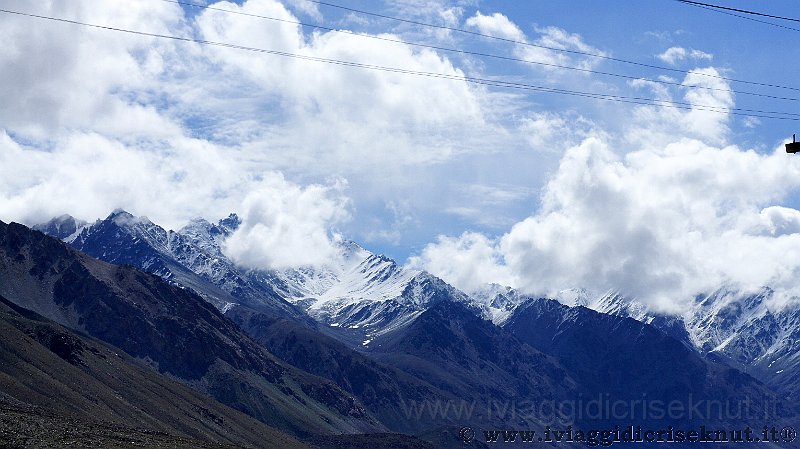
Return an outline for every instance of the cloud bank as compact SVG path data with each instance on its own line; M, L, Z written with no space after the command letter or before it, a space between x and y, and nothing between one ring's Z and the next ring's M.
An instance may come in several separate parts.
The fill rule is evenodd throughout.
M599 133L568 149L543 191L538 211L495 238L471 232L455 237L441 236L409 261L411 265L429 270L469 292L488 282L501 282L532 294L552 295L563 289L581 287L601 293L613 288L665 312L679 312L698 294L707 293L726 285L748 290L769 286L789 296L800 295L796 280L800 274L800 211L777 205L800 186L800 163L786 155L781 146L769 155L724 144L729 116L710 113L699 108L688 110L642 108L635 113L623 141ZM691 104L730 107L734 104L729 92L689 88L684 97ZM683 84L720 83L700 75L718 73L711 68L690 73ZM639 146L635 151L615 151L614 146Z
M483 282L500 282L541 294L570 287L616 288L669 310L693 294L730 282L753 288L765 284L793 292L799 264L800 212L781 204L798 186L798 163L781 153L764 154L728 144L732 116L718 113L734 106L736 98L714 67L692 69L678 89L642 80L612 87L687 104L690 110L583 103L573 108L549 107L544 96L494 91L463 82L322 64L312 61L124 34L0 14L0 99L0 218L33 224L67 212L90 221L120 207L175 229L197 216L215 219L237 210L245 221L228 246L228 251L241 263L265 268L318 263L330 255L343 227L360 225L364 238L400 243L407 229L422 228L439 238L413 242L420 251L410 262L468 290ZM156 0L126 2L8 0L8 9L145 31L282 51L300 56L395 67L459 77L469 70L483 77L477 61L417 47L334 32L308 31L291 22L301 15L319 19L322 13L308 1L252 0L214 3L215 8L282 19L270 21L212 10L183 11L177 4ZM520 42L595 54L609 54L568 29L544 26L525 31L502 13L466 13L466 3L397 1L393 8ZM518 44L508 50L518 58L593 69L603 60ZM564 70L538 69L519 73L568 88L598 81L590 74L562 78ZM666 63L710 61L710 54L675 46L662 54ZM455 42L452 32L424 35L436 42ZM383 35L388 38L403 37L399 28Z
M324 64L305 60L119 33L4 14L0 16L3 42L0 58L0 218L33 224L67 212L90 221L120 207L175 229L197 216L215 219L237 210L244 218L243 228L229 244L229 250L241 263L270 267L314 263L329 255L337 224L345 223L352 204L344 195L393 190L385 181L473 150L468 136L485 136L491 125L483 119L485 92L460 82ZM213 3L214 8L186 13L177 4L156 0L135 2L47 1L33 3L11 0L4 8L147 32L188 37L287 52L297 55L395 67L459 77L464 75L450 60L432 51L335 32L305 32L288 6L273 0ZM320 12L309 2L297 0L289 4L297 12L320 19ZM273 17L284 21L261 20L220 10ZM341 180L353 178L362 189L350 192Z

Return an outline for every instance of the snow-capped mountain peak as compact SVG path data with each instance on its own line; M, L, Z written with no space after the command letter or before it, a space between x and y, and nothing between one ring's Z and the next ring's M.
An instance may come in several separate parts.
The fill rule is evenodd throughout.
M339 242L339 257L324 267L308 267L286 270L276 273L289 288L287 300L304 309L316 320L334 327L349 329L363 336L364 341L371 341L376 337L390 332L409 323L430 305L443 300L454 300L469 303L467 296L429 273L404 267L384 255L374 254L351 241Z
M524 302L528 297L522 294L514 288L494 283L490 283L482 286L475 290L470 292L470 297L475 305L481 309L485 318L489 319L494 323L501 326L511 315L518 305Z
M65 241L71 241L88 225L86 221L79 220L67 214L52 219L45 223L33 226L34 229L49 235Z
M361 342L403 327L434 303L441 301L457 301L472 304L467 296L429 273L404 267L385 255L375 254L349 240L338 240L338 255L323 266L308 266L282 270L262 269L239 266L225 254L225 242L243 222L235 213L215 223L202 219L194 219L178 231L166 230L144 217L137 217L123 210L116 210L107 217L83 228L71 244L78 249L110 262L133 265L158 275L177 285L195 290L225 313L240 305L301 321L315 321L345 330L346 339Z
M727 285L709 294L696 296L692 305L682 314L677 316L661 315L653 312L644 304L615 292L609 292L588 303L588 307L602 313L629 317L652 325L692 347L699 353L728 361L732 365L791 395L800 396L800 341L800 310L792 307L774 308L770 305L776 292L767 287L754 291L744 291Z

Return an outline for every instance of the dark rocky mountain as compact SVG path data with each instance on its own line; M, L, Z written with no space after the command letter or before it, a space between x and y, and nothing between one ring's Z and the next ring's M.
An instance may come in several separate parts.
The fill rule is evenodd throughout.
M645 305L619 295L609 295L591 304L591 308L603 313L622 316L628 316L651 325L683 342L700 355L709 360L722 362L749 374L763 382L788 399L796 401L800 396L800 309L796 303L782 304L781 295L767 287L752 291L742 291L736 288L729 287L718 289L712 293L695 297L680 316L667 316L652 311Z
M522 342L510 333L479 317L462 303L444 301L433 305L419 316L410 326L372 345L369 354L378 360L416 377L424 379L437 388L453 395L457 400L449 401L432 398L428 401L406 404L409 408L418 412L418 418L435 422L443 416L455 417L462 423L471 423L484 428L542 425L547 417L536 415L523 407L547 401L557 401L579 395L579 387L568 372L554 359Z
M305 444L217 401L144 366L121 350L88 336L78 334L0 297L0 333L3 337L0 352L0 440L4 447L64 447L72 445L102 447L118 446L121 441L144 447L173 447L177 448L246 446L251 447L273 446L301 448Z
M166 283L156 275L144 273L131 267L110 265L78 252L59 241L18 224L0 223L0 294L19 306L32 310L67 327L84 333L120 348L132 356L150 364L160 372L174 377L221 402L269 424L296 434L354 432L384 430L383 426L372 418L354 398L331 382L301 371L276 359L206 301L192 292Z
M177 232L163 229L145 217L136 217L122 210L116 210L105 219L86 226L66 240L73 248L104 261L119 265L131 265L149 273L155 274L172 283L192 290L224 312L237 305L241 304L275 317L291 319L312 327L316 325L305 313L288 302L274 290L275 280L253 275L235 265L220 252L217 240L226 236L239 224L238 217L232 215L216 224L212 224L204 220L196 220ZM56 238L60 235L46 232L54 227L48 224L41 227L45 232Z
M428 430L433 426L432 422L421 421L404 410L402 404L432 399L443 401L457 399L453 394L433 386L423 378L415 377L395 368L383 364L350 348L342 342L289 320L281 319L272 319L262 314L248 313L246 308L240 307L230 311L227 315L248 332L258 342L262 344L273 354L282 360L303 370L330 380L359 399L368 411L390 429L397 432L415 433ZM440 424L460 424L452 420L444 420Z
M221 243L239 223L235 215L214 224L199 219L177 232L165 231L147 220L119 211L67 238L73 244L103 258L143 268L186 290L197 291L254 340L287 364L326 379L357 399L367 412L389 430L438 436L437 444L458 433L457 425L472 424L478 428L539 426L561 417L530 408L547 403L587 406L598 397L607 403L617 401L669 404L676 401L687 410L691 398L715 404L740 405L749 400L747 412L763 417L758 423L741 418L718 417L705 420L655 418L651 415L618 419L568 416L571 422L587 427L622 425L638 422L654 426L667 422L682 425L716 424L730 427L748 423L762 425L765 412L773 424L796 424L798 410L788 402L774 399L773 391L735 368L735 360L700 356L694 348L698 335L709 335L708 342L720 340L713 323L699 322L700 334L677 318L654 316L639 321L523 296L507 289L490 288L481 298L470 298L428 273L411 271L349 242L340 265L275 272L237 267L221 253ZM742 355L756 346L754 338L732 340L731 349L742 342ZM781 363L793 363L795 353L786 353ZM782 344L783 353L794 346ZM736 316L753 315L734 310ZM491 316L495 324L481 318Z
M730 407L730 416L724 408L721 417L714 408L709 415L691 418L691 414L679 413L673 418L645 414L633 420L646 424L699 425L703 424L734 425L750 424L759 429L765 420L786 425L798 423L798 410L794 404L776 396L772 391L752 377L728 366L705 360L685 344L651 326L630 318L599 313L584 307L568 307L554 300L544 299L532 299L518 307L503 327L532 346L557 358L588 393L589 397L602 397L611 402L618 400L625 402L640 400L663 404L678 401L687 412L692 402L703 401L707 404L719 404L723 407Z
M64 240L76 235L87 223L81 220L76 219L69 215L61 215L63 216L56 217L45 223L33 226L34 229L59 239Z

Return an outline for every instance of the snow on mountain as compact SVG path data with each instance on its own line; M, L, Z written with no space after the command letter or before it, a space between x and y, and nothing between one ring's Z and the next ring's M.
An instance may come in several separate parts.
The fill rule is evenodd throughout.
M481 309L484 317L491 320L495 325L501 325L506 322L516 308L518 306L530 298L522 294L518 291L510 287L492 283L486 284L473 291L468 293L474 305Z
M565 305L572 307L577 306L582 306L587 307L590 302L593 298L591 293L587 290L583 288L574 288L560 291L556 294L554 299Z
M484 317L501 326L506 322L516 309L520 305L531 299L537 299L541 296L525 294L511 287L492 283L486 284L468 294L473 304L482 310ZM573 288L559 291L551 298L566 306L573 307L581 306L593 309L602 313L627 316L634 315L645 319L646 310L641 308L638 304L629 302L618 292L610 291L600 295L595 294L583 288Z
M367 348L374 341L406 326L432 305L442 301L463 302L475 313L500 325L504 324L520 304L531 298L512 288L489 284L467 295L426 272L409 269L382 255L377 255L350 241L340 241L338 258L324 266L296 268L278 271L247 268L238 265L225 255L224 242L242 223L234 213L214 224L202 219L194 220L178 231L167 231L144 217L137 217L119 209L105 219L89 225L66 215L36 227L41 231L61 238L80 250L112 263L133 265L156 274L173 283L196 291L221 310L226 311L240 304L268 311L271 315L309 322L309 318L341 331L337 336ZM774 292L768 288L752 293L723 288L695 299L693 306L680 316L661 315L650 310L643 304L614 291L596 294L583 289L562 290L553 298L570 307L582 306L607 314L629 317L656 327L707 357L720 359L795 397L800 397L800 309L788 307L779 309L772 307Z
M800 311L795 307L776 308L771 306L774 293L769 287L750 293L728 288L722 288L710 294L697 297L693 306L682 315L676 316L659 314L651 310L644 304L613 290L600 294L595 294L584 289L569 289L558 292L553 299L570 307L585 307L605 314L628 317L653 326L704 356L721 361L748 373L786 394L800 399ZM477 291L469 293L471 300L497 325L504 325L522 303L534 298L520 293L512 288L489 283Z
M767 287L755 292L744 292L730 288L721 288L709 294L697 297L692 307L680 316L664 316L650 311L645 305L616 293L607 294L589 303L588 307L603 313L630 317L649 324L682 341L707 357L719 359L760 379L769 385L796 398L800 396L800 311L795 307L773 307L772 302L775 292Z
M791 393L795 397L800 396L800 310L792 306L777 308L770 303L776 293L768 287L754 293L744 293L734 290L722 289L702 298L683 319L696 347L703 352L722 356L731 363L772 384Z
M406 325L434 303L445 300L454 300L469 304L467 296L439 279L425 272L402 267L392 260L382 255L376 255L352 242L340 242L340 255L330 264L323 267L309 267L285 270L276 273L287 287L288 300L303 309L312 317L319 322L356 333L362 337L362 343L365 347L376 338L394 331Z
M116 210L106 218L83 228L69 243L77 249L107 262L131 265L157 275L176 285L193 290L224 312L237 305L242 304L267 312L274 316L310 322L305 314L284 300L273 288L271 284L249 276L248 272L239 268L222 253L220 244L238 223L238 217L233 215L215 225L203 220L195 220L178 232L167 230L153 223L145 217L136 217L123 210Z
M240 304L258 308L268 307L275 314L299 320L312 320L343 330L350 339L366 346L376 337L387 334L409 323L432 304L445 300L460 301L468 305L472 302L466 295L428 273L409 269L382 255L376 255L350 241L340 241L338 258L325 266L301 267L283 270L254 269L238 265L225 255L225 240L240 226L241 220L234 214L216 223L201 219L193 220L178 231L166 230L144 217L136 217L122 210L116 210L105 219L79 228L68 242L78 249L108 262L132 265L158 275L177 285L194 290L224 312ZM59 218L43 226L50 232L71 228L53 223L69 223L68 219Z
M586 302L585 307L603 313L622 316L627 316L643 322L652 321L653 316L645 305L632 299L626 297L618 291L611 290L594 299Z
M280 270L239 269L245 271L245 276L250 282L270 289L283 298L303 310L316 321L338 328L349 329L363 337L362 342L390 332L408 323L432 304L440 300L459 300L467 302L466 296L442 281L424 272L404 268L385 256L374 254L351 241L342 241L338 243L339 254L332 262L323 266L311 266ZM204 220L196 220L177 232L208 253L219 256L219 260L231 266L236 266L223 255L224 240L239 226L238 216L232 215L215 226ZM194 270L203 274L217 283L224 285L226 281L214 276L221 271L216 267L204 267L196 263L190 263Z
M88 225L85 221L79 220L69 215L61 215L63 216L56 217L45 223L34 226L33 229L62 240L69 241L73 239Z

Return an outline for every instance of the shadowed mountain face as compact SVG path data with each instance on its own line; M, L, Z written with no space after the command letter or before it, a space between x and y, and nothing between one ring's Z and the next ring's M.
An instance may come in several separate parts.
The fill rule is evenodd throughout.
M216 224L212 224L202 220L195 221L178 232L166 230L151 222L145 217L135 217L119 209L104 219L83 227L66 240L73 248L104 261L119 265L131 265L149 273L156 274L169 282L192 290L222 311L241 303L271 316L295 320L311 327L316 324L305 313L283 299L275 290L272 279L254 275L237 267L220 252L218 240L227 236L239 224L238 217L232 215ZM40 226L49 235L59 238L62 233L47 232L64 226L59 223L68 219L61 217Z
M683 313L677 316L666 316L652 311L645 305L617 294L605 296L587 305L593 309L606 314L631 317L651 325L681 341L705 358L727 364L751 375L773 388L781 395L795 401L800 397L800 309L791 305L782 305L782 300L776 301L778 295L772 289L764 287L755 291L743 291L729 287L716 290L710 294L697 296Z
M340 341L288 320L277 320L248 310L244 307L237 307L226 314L273 354L284 361L303 370L330 380L359 399L368 411L392 431L414 433L430 429L433 424L429 421L421 421L404 410L402 404L414 402L420 403L427 399L450 400L457 399L454 395L432 386L424 377L414 377L398 369L385 365L351 349ZM441 423L459 424L450 420Z
M234 217L213 225L199 219L177 233L167 232L146 220L117 211L110 217L67 237L76 245L107 259L129 263L149 270L185 290L155 282L156 278L128 268L104 268L96 261L78 264L86 271L67 279L69 285L78 284L73 279L95 278L103 287L84 282L78 291L51 289L49 269L31 268L16 260L10 276L39 276L30 286L15 287L14 294L78 329L88 329L87 317L102 321L64 297L79 298L84 290L96 297L108 286L155 299L155 307L147 301L127 301L125 315L138 316L136 310L146 307L145 320L120 332L119 338L133 331L134 347L152 347L153 341L141 340L133 330L153 325L154 317L161 323L179 322L183 329L173 335L204 336L224 329L214 341L176 339L176 346L187 350L168 353L171 360L199 345L202 351L171 366L162 350L135 354L166 372L187 379L222 400L262 414L262 396L253 400L253 386L241 387L241 378L228 374L254 369L279 392L313 407L289 408L288 419L280 407L293 402L281 399L266 415L294 430L290 423L320 418L318 402L335 411L336 422L323 424L328 429L359 428L373 416L389 430L457 438L458 425L471 424L479 428L541 427L545 424L573 423L589 428L640 423L657 427L664 423L687 425L710 424L730 427L748 423L761 429L765 415L776 425L796 424L797 411L789 403L776 401L768 388L741 372L702 358L691 348L694 337L676 320L653 318L662 330L642 322L519 295L509 290L489 289L482 298L469 297L427 273L411 272L350 242L342 266L274 272L242 270L222 256L220 241L237 223ZM621 400L629 404L626 416L578 416L575 407L587 407L599 397L604 404ZM295 388L299 373L281 362L332 381L335 395L311 388ZM171 297L200 299L187 290L196 290L217 308L195 304L190 315L163 305ZM693 419L685 417L694 399L718 408ZM530 407L550 403L572 405L573 413L564 414ZM666 416L663 408L677 401L685 413L679 417ZM48 260L45 264L63 277L70 271ZM262 306L269 295L280 296L277 308ZM635 401L651 406L648 412L633 412ZM55 303L37 304L36 299L51 293ZM257 286L270 294L251 302ZM356 402L339 401L342 390L356 398ZM220 377L215 370L221 359L228 370ZM117 318L116 305L102 303ZM760 416L755 423L741 413ZM320 322L310 324L304 311ZM251 349L256 342L269 351ZM490 316L503 328L481 318ZM75 304L82 310L74 322ZM171 328L157 325L157 333ZM340 444L332 438L326 444Z
M306 447L302 443L242 413L225 406L141 364L120 350L93 338L79 335L34 313L15 305L0 297L0 333L3 337L0 353L0 413L4 418L0 423L0 434L5 445L65 447L71 440L85 446L110 447L122 440L146 447L216 447L221 444L256 446L267 444L283 447Z
M353 398L330 382L300 371L276 359L206 301L189 291L167 284L157 276L140 272L134 268L113 266L77 252L61 242L20 225L0 223L0 294L16 304L34 311L67 327L83 332L118 347L133 356L151 364L161 372L182 380L198 390L209 394L221 402L246 413L262 421L299 434L384 429Z
M69 215L63 215L52 219L48 222L32 227L36 230L57 238L61 240L68 239L72 236L76 235L87 223L76 219Z
M74 219L68 216L59 217L37 227L55 237L63 239L74 248L109 263L130 265L161 277L170 283L193 290L224 313L239 307L271 318L292 320L307 327L320 330L355 348L368 345L375 338L405 326L430 305L439 301L457 301L469 303L469 297L429 273L408 269L383 256L373 254L352 242L342 242L338 245L339 257L322 266L279 270L247 268L237 265L223 253L224 241L238 228L240 221L235 214L214 224L202 219L194 220L178 231L166 230L144 217L137 217L118 209L104 219L89 225L78 226L77 230L64 237Z
M542 416L524 413L521 408L518 415L511 412L512 407L539 402L557 400L577 396L578 387L569 374L557 361L525 344L509 333L476 315L464 305L456 302L439 302L423 312L410 326L371 345L369 354L381 361L416 377L424 379L437 388L449 393L458 399L451 402L436 402L437 397L421 404L409 404L411 409L417 411L420 419L434 419L437 415L458 416L462 423L469 423L486 428L490 426L538 425L543 423ZM434 413L431 402L438 412Z
M750 424L759 429L765 420L781 424L794 424L799 422L795 405L779 399L766 387L751 377L727 366L706 361L686 345L648 325L633 319L599 313L583 307L567 307L553 300L533 299L520 306L503 327L531 345L559 359L592 398L601 396L612 402L616 400L643 400L651 404L668 404L677 400L687 412L691 408L690 403L718 401L723 410L714 407L710 413L698 413L693 417L687 413L675 413L673 418L642 413L635 421L645 423L668 423L677 425L704 424L733 425Z

